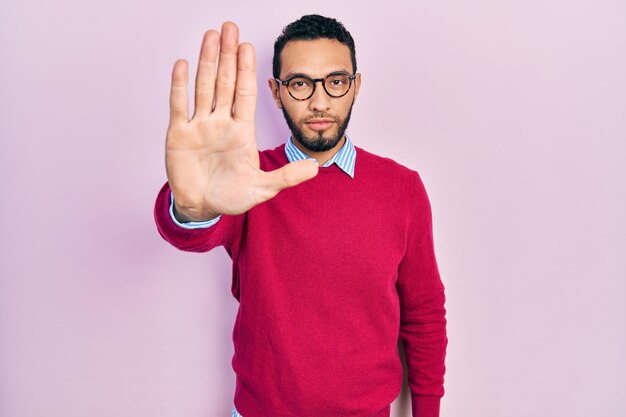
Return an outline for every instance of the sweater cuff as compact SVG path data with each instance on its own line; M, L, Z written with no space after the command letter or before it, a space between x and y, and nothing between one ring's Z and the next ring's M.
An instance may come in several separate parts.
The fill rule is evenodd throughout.
M211 226L215 224L221 217L221 215L209 220L203 221L198 221L181 222L175 217L174 212L174 196L172 191L170 189L170 203L169 212L170 216L174 223L180 227L187 229L191 229L206 228Z
M432 396L412 395L412 417L439 417L440 413L440 405L441 399L440 397Z

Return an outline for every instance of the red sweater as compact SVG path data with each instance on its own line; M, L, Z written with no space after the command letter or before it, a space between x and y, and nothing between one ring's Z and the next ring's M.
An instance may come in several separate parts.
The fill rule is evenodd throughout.
M233 262L232 294L240 303L233 331L234 352L232 366L236 374L235 407L244 417L389 417L390 406L401 390L403 372L397 344L400 337L404 345L414 417L438 417L440 400L444 393L445 356L447 344L444 288L438 270L434 252L430 203L418 173L395 162L355 147L357 154L353 179L335 164L322 168L316 177L290 189L240 215L225 215L213 226L203 229L185 229L175 224L169 215L170 191L167 182L158 193L154 212L158 230L164 239L183 251L204 252L223 245ZM260 152L261 170L271 171L288 163L283 144L274 149Z

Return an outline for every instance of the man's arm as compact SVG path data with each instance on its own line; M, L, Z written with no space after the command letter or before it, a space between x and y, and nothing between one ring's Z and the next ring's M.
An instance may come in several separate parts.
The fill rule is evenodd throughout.
M246 212L253 207L272 198L279 192L314 177L319 171L317 164L307 161L294 162L270 172L261 171L254 124L257 93L256 74L256 59L253 45L239 42L239 29L233 22L224 22L221 33L211 29L205 33L201 47L195 83L195 99L194 114L189 117L188 77L188 64L186 60L177 60L172 71L172 80L170 92L170 122L166 133L165 156L167 182L158 194L154 213L159 233L166 240L182 250L202 252L219 245L232 245ZM209 227L205 220L214 219L220 215L224 216Z
M397 285L401 306L401 314L400 337L403 343L408 371L408 381L411 394L413 417L439 417L440 398L444 395L445 360L447 345L446 318L444 286L440 278L434 251L431 206L419 174L415 173L414 187L411 196L413 205L407 238L406 253L399 267Z
M193 252L206 252L218 246L225 246L230 255L231 249L239 242L246 214L234 215L223 215L216 219L214 224L208 227L192 228L181 227L175 220L172 215L172 211L171 191L167 181L162 187L157 196L154 209L154 216L158 232L164 239L175 247L181 250Z
M200 222L214 218L220 214L235 215L243 214L253 207L272 198L283 189L294 186L315 176L319 171L318 165L310 161L297 161L270 172L261 171L256 138L254 120L257 94L256 73L256 59L253 46L246 42L239 44L239 29L233 22L224 22L221 33L211 29L205 33L201 47L195 86L195 101L194 114L189 117L188 77L188 64L186 60L177 60L172 71L172 80L170 94L170 122L166 133L165 162L168 184L175 199L176 215L184 222Z

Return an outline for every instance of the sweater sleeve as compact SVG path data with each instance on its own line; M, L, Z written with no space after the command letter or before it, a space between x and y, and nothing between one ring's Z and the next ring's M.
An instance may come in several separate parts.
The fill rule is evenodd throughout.
M444 394L445 359L447 344L445 297L443 284L440 278L434 251L431 207L426 191L418 173L413 170L412 207L408 221L406 251L398 270L397 288L400 299L401 311L400 337L403 343L408 371L408 380L412 401L412 417L439 417L440 399Z
M167 181L162 187L157 196L154 209L154 216L158 232L162 238L180 250L192 252L206 252L218 246L224 246L232 258L232 249L237 246L240 240L246 214L234 215L221 215L218 222L215 218L215 223L209 227L191 228L182 227L174 221L170 211L171 203L171 191Z

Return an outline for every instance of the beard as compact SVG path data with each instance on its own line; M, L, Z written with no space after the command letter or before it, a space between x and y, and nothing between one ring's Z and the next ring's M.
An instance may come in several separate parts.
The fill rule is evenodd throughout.
M343 137L348 125L351 115L353 105L352 103L344 120L325 113L316 113L306 118L301 119L300 126L312 119L323 118L333 119L336 122L338 127L335 135L324 136L326 132L321 131L311 136L306 136L300 127L288 113L283 104L281 109L288 126L292 133L294 138L306 149L313 152L322 152L327 151L335 147Z

